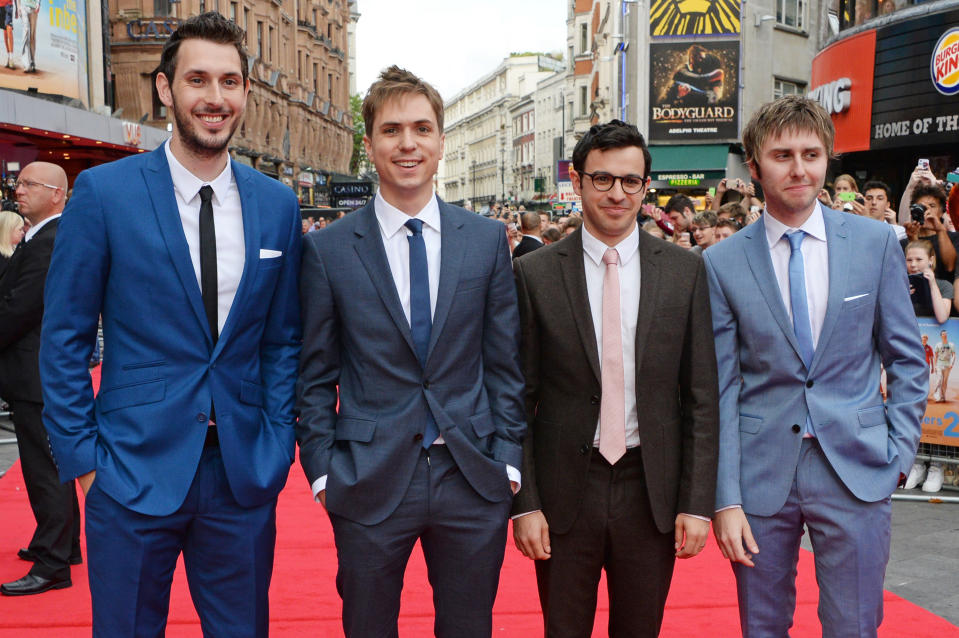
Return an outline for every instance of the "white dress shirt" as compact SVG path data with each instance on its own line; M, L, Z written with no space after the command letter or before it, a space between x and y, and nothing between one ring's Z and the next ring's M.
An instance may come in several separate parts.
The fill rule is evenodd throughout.
M206 182L195 176L179 162L173 154L168 140L164 147L169 166L178 210L198 285L202 286L200 279L199 216L201 203L199 193L202 186L210 185L214 193L212 201L216 240L217 266L218 332L222 331L231 308L240 282L245 262L245 249L241 202L238 189L232 174L231 163L227 161L225 168L214 180Z
M33 226L25 233L24 238L24 243L29 242L37 233L42 228L47 224L55 219L59 218L62 214L55 214L43 220L37 224Z
M582 232L584 255L584 265L589 303L597 344L597 351L602 362L602 308L603 286L606 268L602 258L608 248L615 248L619 255L620 303L623 359L626 427L626 447L631 448L640 445L636 399L636 379L635 338L639 311L641 271L639 253L639 226L634 227L632 233L615 246L608 246L590 234L584 225ZM598 420L593 443L598 447L600 439L600 430Z
M828 254L824 220L820 204L816 201L816 206L812 214L798 229L787 226L767 212L764 216L765 231L774 270L786 311L791 323L792 319L788 266L791 250L786 233L801 230L807 233L800 247L803 258L805 274L805 283L813 346L817 346L825 318L829 287Z
M404 226L411 216L390 204L378 190L374 200L374 211L380 230L388 263L403 311L409 324L411 315L410 302L410 286L409 237L413 232ZM423 221L422 233L427 257L431 317L435 312L440 274L441 254L441 222L438 201L434 193L423 209L411 217ZM310 487L315 499L325 488L328 475L324 475L316 479ZM510 481L521 483L520 471L507 464L507 475ZM443 436L439 436L432 444L444 444Z

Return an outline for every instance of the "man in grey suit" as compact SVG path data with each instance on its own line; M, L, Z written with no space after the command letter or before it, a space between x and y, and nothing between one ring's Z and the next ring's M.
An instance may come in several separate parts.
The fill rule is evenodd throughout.
M588 636L592 633L600 575L606 570L610 602L609 632L610 636L658 636L675 559L696 556L706 543L715 490L718 435L718 392L706 277L701 258L647 234L636 223L647 185L651 159L643 137L635 127L616 120L590 129L573 150L572 185L583 201L583 226L566 239L514 261L523 330L522 361L527 384L526 409L530 429L524 442L523 485L514 502L514 538L519 549L535 563L546 634L551 638Z
M339 558L337 588L343 600L343 623L346 636L395 636L405 564L416 541L421 541L434 594L437 637L489 637L492 631L492 610L505 548L507 519L513 493L519 486L524 431L517 303L506 236L502 224L439 201L431 186L443 148L443 102L433 87L406 71L392 66L371 87L362 107L367 134L363 141L381 179L376 198L363 208L304 240L301 291L304 325L304 341L298 386L300 459L315 496L329 511Z
M912 463L920 434L920 419L926 404L928 371L910 298L903 254L892 228L885 223L824 208L817 202L833 147L834 131L829 115L814 101L790 95L758 109L742 133L751 177L762 184L767 210L759 221L703 253L709 279L720 387L720 449L715 532L724 555L734 563L743 633L745 637L787 637L796 604L795 575L803 526L809 530L820 589L819 613L825 637L875 636L882 619L883 578L890 547L890 495ZM889 400L880 394L880 364L886 368Z

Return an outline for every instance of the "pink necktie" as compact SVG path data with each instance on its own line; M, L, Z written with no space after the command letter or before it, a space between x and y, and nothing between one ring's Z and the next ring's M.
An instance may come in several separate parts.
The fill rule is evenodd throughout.
M615 249L609 247L602 258L606 267L603 286L602 317L601 403L600 410L600 452L611 465L616 463L626 452L625 434L625 393L620 310L620 290L618 266L619 256Z

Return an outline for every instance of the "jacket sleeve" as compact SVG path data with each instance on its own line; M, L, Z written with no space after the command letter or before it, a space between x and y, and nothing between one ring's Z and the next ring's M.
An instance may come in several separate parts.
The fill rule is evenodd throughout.
M109 241L100 194L89 172L83 172L76 180L71 198L60 220L44 294L45 312L43 318L39 361L44 402L43 418L62 481L66 481L95 470L97 427L94 411L94 396L88 364L93 348L110 266Z

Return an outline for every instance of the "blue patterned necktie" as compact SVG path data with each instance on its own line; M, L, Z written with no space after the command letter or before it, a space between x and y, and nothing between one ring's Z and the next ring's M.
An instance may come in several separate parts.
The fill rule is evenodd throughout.
M413 233L407 237L409 244L410 288L410 324L412 337L418 358L425 369L431 333L431 310L428 265L425 244L422 232L423 221L412 217L403 224ZM428 448L439 436L438 429L430 411L427 410L428 419L422 443L424 448Z
M799 230L785 235L790 244L791 252L788 267L790 294L790 301L794 331L807 372L811 365L814 353L811 325L806 292L804 262L801 250L801 245L806 235L805 231ZM806 426L806 434L815 435L811 417L807 415Z

